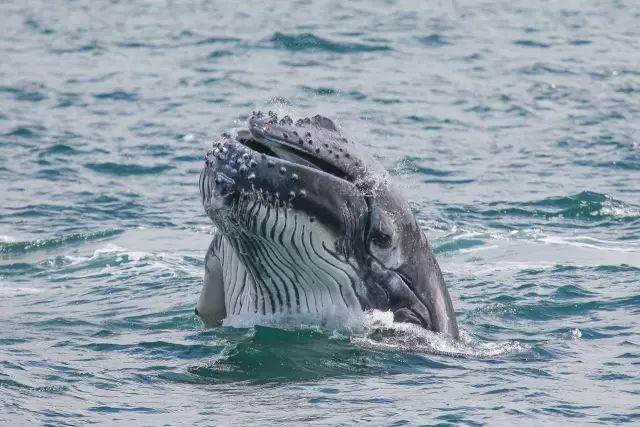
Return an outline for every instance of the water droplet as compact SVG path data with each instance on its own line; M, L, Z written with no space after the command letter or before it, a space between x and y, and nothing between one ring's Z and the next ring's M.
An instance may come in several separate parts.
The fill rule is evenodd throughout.
M574 340L580 339L582 336L582 332L577 328L575 328L570 331L569 330L568 338Z

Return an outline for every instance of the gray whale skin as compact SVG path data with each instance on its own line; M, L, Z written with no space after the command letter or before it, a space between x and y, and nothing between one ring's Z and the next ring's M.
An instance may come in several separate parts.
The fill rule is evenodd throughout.
M458 338L457 320L441 271L424 233L419 226L407 203L380 164L355 143L345 138L333 121L320 115L294 120L287 116L279 120L275 113L254 112L248 120L248 127L223 136L206 155L199 183L203 207L217 228L205 259L204 285L195 310L206 326L219 325L226 317L246 314L269 315L303 315L320 322L328 317L376 309L393 312L394 321L414 323L430 330Z

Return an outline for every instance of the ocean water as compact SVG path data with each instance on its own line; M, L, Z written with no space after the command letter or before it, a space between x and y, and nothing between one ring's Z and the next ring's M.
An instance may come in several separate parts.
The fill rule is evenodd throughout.
M640 5L635 1L351 1L236 2L42 1L0 2L0 401L0 423L64 425L107 424L184 425L277 424L470 425L640 423ZM252 321L206 330L192 312L200 291L204 254L213 229L200 204L197 182L204 152L219 133L242 124L253 109L270 109L295 116L319 112L334 118L348 136L366 146L398 180L436 251L464 334L460 343L391 321L387 312L368 313L357 328L342 330L298 324L252 326Z

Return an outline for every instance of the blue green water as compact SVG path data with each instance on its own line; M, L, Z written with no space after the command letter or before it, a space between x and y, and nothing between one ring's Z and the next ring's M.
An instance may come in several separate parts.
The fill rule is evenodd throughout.
M0 400L0 424L84 425L91 422L177 425L246 424L493 424L640 423L640 8L636 1L402 1L346 2L307 0L266 4L262 2L61 2L0 2ZM203 328L193 313L212 227L201 208L196 181L211 138L243 122L250 110L262 108L297 115L320 112L335 119L350 138L362 142L398 180L433 245L445 275L464 336L460 343L390 322L386 313L370 313L359 328L344 330L285 325Z

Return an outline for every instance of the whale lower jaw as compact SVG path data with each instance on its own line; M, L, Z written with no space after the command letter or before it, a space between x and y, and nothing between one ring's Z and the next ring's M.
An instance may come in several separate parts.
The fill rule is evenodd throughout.
M227 320L225 324L240 319L254 319L259 315L262 322L281 321L285 318L302 320L316 324L325 324L330 319L338 319L362 312L362 308L355 291L359 285L357 273L350 264L338 258L329 248L333 246L333 237L328 235L318 223L301 212L259 203L250 208L251 221L223 233L216 251L221 262Z

